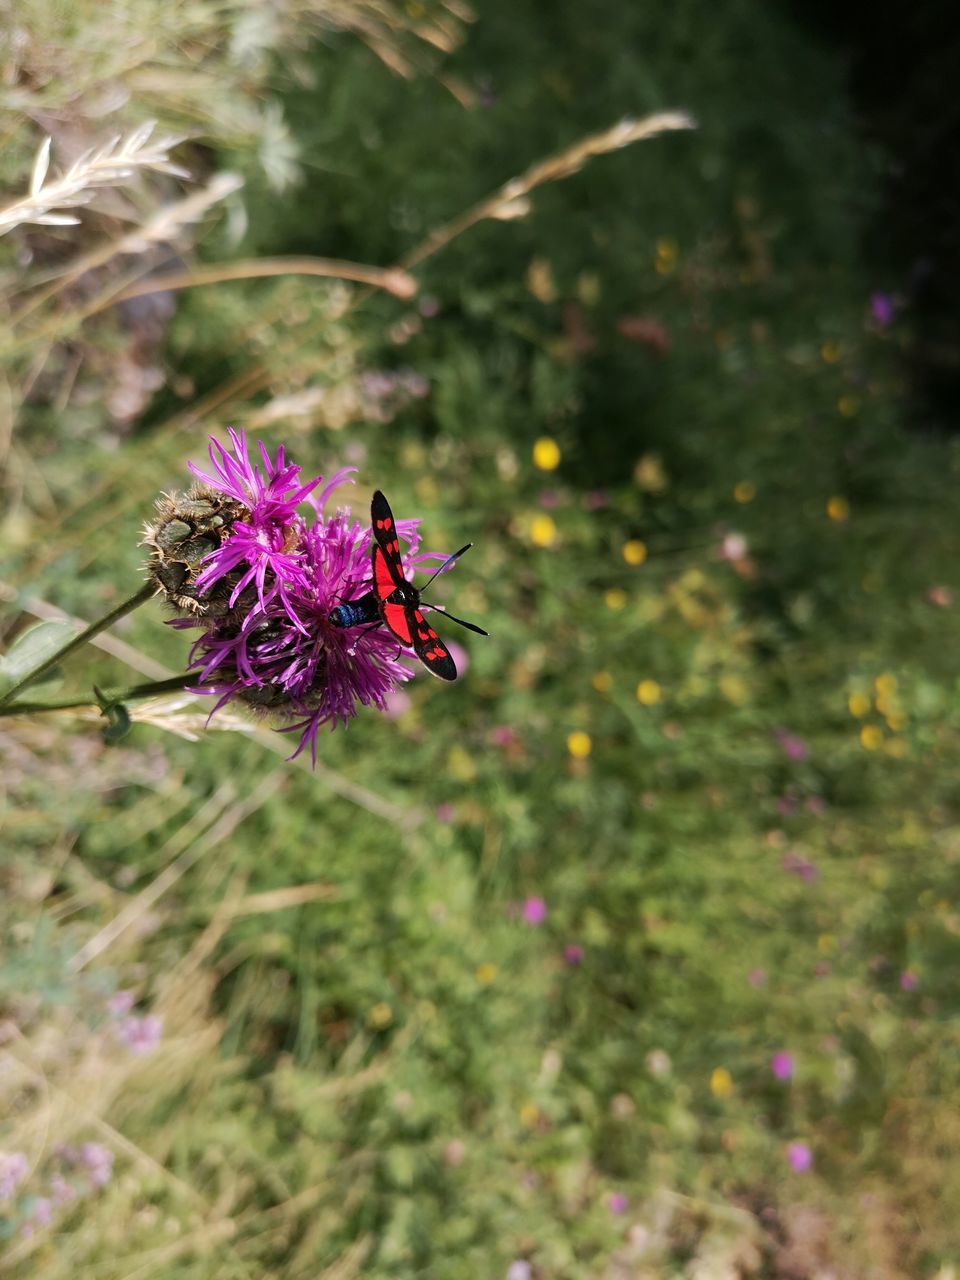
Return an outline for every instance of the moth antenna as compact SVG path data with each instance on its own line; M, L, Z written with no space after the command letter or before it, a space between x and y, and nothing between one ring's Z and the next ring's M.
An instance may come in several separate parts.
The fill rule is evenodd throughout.
M433 574L424 586L418 589L422 592L426 590L438 575L444 571L447 567L457 560L468 550L472 547L473 543L468 543L446 559Z
M489 633L477 625L461 619L450 613L443 607L421 602L421 607L440 612L446 618L478 634L489 637Z

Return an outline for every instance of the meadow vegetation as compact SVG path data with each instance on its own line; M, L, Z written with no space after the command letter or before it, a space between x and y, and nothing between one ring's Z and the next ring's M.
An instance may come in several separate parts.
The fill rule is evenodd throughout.
M957 747L955 442L914 429L900 360L912 334L910 308L859 254L881 160L857 139L839 61L775 5L576 5L456 4L295 3L279 9L130 0L115 9L28 0L4 41L0 90L9 144L0 156L4 647L39 619L99 617L141 584L141 524L229 424L287 450L311 474L357 465L356 512L382 487L398 516L421 515L428 547L476 546L436 594L492 637L450 635L463 677L448 688L419 674L385 715L369 712L321 739L317 769L267 726L180 692L130 706L131 732L106 743L97 707L0 718L4 829L0 878L0 1264L11 1277L346 1280L351 1276L571 1280L952 1276L960 1263ZM189 643L148 603L35 691L48 700L180 674ZM78 224L44 224L43 184L111 159L114 134L129 163L59 209ZM672 114L649 139L636 124L665 111Z

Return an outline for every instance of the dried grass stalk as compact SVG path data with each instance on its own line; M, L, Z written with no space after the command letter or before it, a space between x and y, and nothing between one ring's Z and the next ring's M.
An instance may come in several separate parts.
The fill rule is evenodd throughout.
M100 148L87 151L75 161L61 177L48 182L51 142L49 137L40 145L33 165L28 194L0 211L0 236L22 224L61 226L78 224L76 216L56 211L82 206L90 202L99 189L124 185L140 171L151 170L189 179L190 173L169 160L169 150L182 139L168 135L150 142L155 123L151 121L140 126L124 140L118 134Z
M400 265L409 270L437 252L478 222L487 219L508 220L525 216L531 210L530 193L543 184L564 179L576 173L591 159L666 132L697 128L695 119L684 111L663 111L638 120L625 118L607 130L594 134L532 166L525 173L506 182L497 191L450 222L434 230Z

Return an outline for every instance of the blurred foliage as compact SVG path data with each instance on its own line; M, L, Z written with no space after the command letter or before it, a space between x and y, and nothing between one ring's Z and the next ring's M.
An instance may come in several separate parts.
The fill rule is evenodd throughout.
M418 677L396 717L365 715L324 742L317 775L271 758L259 740L209 731L193 743L141 724L112 749L74 715L1 721L7 840L2 993L31 973L47 993L102 971L105 983L41 1016L5 996L10 1126L3 1147L29 1150L40 1185L54 1144L91 1132L114 1145L120 1173L98 1196L59 1210L55 1232L16 1237L7 1263L14 1276L496 1276L529 1259L534 1277L944 1275L960 1262L956 1230L958 1131L957 677L952 651L957 584L956 447L906 430L897 357L909 315L884 329L871 318L856 236L874 201L874 165L848 120L841 66L769 5L583 6L562 0L546 23L536 6L491 5L437 76L397 77L363 44L332 37L278 61L257 91L289 124L302 161L302 186L280 199L227 132L210 143L211 163L243 170L246 231L219 223L202 236L205 259L313 252L386 265L535 160L628 113L683 106L702 127L597 159L569 181L540 189L525 219L483 222L422 263L414 301L299 277L183 291L164 321L148 408L117 429L98 398L24 391L10 448L18 461L3 530L14 588L91 619L135 589L138 523L226 422L284 442L306 469L359 465L356 507L382 485L398 514L422 514L429 546L478 545L438 596L491 630L450 689ZM166 1019L160 1048L134 1059L112 1044L103 992L125 986ZM182 668L186 645L148 606L115 629L140 676ZM130 682L117 657L98 652L63 676L65 691ZM791 1169L789 1143L809 1145L813 1170ZM771 1073L776 1051L792 1055L792 1079Z

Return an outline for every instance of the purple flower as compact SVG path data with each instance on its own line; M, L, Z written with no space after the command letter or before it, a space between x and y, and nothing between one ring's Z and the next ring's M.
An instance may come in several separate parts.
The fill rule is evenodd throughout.
M748 975L748 981L751 986L756 989L766 986L767 980L767 975L763 969L757 968L750 971Z
M531 1280L532 1274L531 1264L525 1259L515 1259L509 1266L506 1275L506 1280Z
M129 1013L133 1007L135 1000L133 992L128 990L121 990L112 995L107 1003L107 1009L109 1013L115 1017L121 1017Z
M385 699L384 711L388 718L397 719L406 714L412 706L412 700L407 692L403 689L397 688L388 692Z
M264 611L278 594L287 606L289 592L295 583L305 589L307 582L300 553L289 551L289 535L294 525L296 509L323 480L319 476L303 486L296 481L301 467L286 463L282 444L272 462L262 441L259 446L265 474L250 459L244 434L228 427L233 453L211 436L209 454L214 475L207 474L190 461L187 465L198 480L249 508L248 520L234 522L229 536L207 557L195 584L202 593L227 575L236 574L229 602L232 608L245 588L255 582L260 606ZM292 621L297 622L296 613L288 607Z
M37 1230L49 1227L52 1221L53 1211L53 1203L49 1198L38 1196L28 1198L24 1206L24 1215L19 1228L21 1236L28 1238L33 1236Z
M90 1142L83 1145L79 1154L79 1163L86 1172L90 1182L94 1186L103 1186L108 1183L112 1174L114 1159L114 1152L102 1144Z
M786 757L794 762L802 762L809 756L809 748L805 741L797 735L783 728L778 728L774 733Z
M572 967L576 967L580 965L584 958L584 948L578 944L567 944L564 948L564 958L567 964Z
M72 1201L76 1196L76 1190L71 1183L66 1180L62 1174L57 1173L50 1178L50 1187L52 1199L57 1203L63 1204Z
M902 990L906 992L911 992L917 989L919 982L919 977L909 969L904 971L900 974L899 983Z
M24 1152L14 1152L10 1153L0 1153L0 1202L10 1199L24 1180L29 1172L29 1162Z
M124 1018L117 1028L117 1034L120 1039L133 1054L139 1056L147 1055L155 1050L160 1041L163 1027L163 1019L158 1015L148 1015L144 1017L132 1016Z
M788 1052L782 1050L774 1053L770 1061L770 1069L775 1078L782 1081L786 1081L792 1078L794 1071L794 1063L792 1055Z
M813 1154L808 1144L804 1142L798 1141L787 1145L787 1159L793 1171L799 1173L807 1173L813 1166Z
M796 850L790 849L784 855L782 861L783 870L795 874L808 883L816 881L819 876L819 870L815 865Z
M369 587L372 534L369 521L355 521L342 509L328 516L324 508L334 492L348 479L352 467L339 471L316 492L321 477L300 485L298 467L286 464L282 447L273 462L261 444L262 468L250 461L244 434L231 431L232 452L213 440L210 450L214 476L192 469L200 479L248 507L246 518L235 520L218 549L206 557L196 586L202 592L224 577L231 591L228 616L174 619L172 626L204 628L189 657L197 676L195 692L218 695L211 715L235 698L285 721L281 731L301 734L295 756L309 746L315 763L319 728L347 723L361 704L389 712L391 696L413 673L400 659L397 642L386 630L334 627L328 616L340 602L359 599ZM418 520L396 522L406 574L441 555L419 552ZM296 511L305 502L311 518Z
M524 901L521 914L524 921L532 926L538 926L544 922L548 914L548 910L545 900L541 897L529 897Z
M626 1212L629 1205L629 1201L627 1196L621 1192L614 1192L609 1195L607 1201L608 1208L612 1215L620 1215Z
M455 822L456 814L456 809L454 805L448 802L438 804L435 811L435 815L438 821L445 824Z
M875 291L870 298L870 310L873 321L881 328L889 327L895 319L896 310L894 301L890 294L883 291Z

